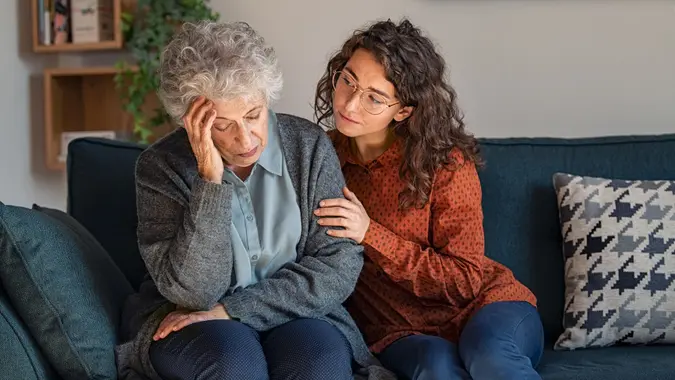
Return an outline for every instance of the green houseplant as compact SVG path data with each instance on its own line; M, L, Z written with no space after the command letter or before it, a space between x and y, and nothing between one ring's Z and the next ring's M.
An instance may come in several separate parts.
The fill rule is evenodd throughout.
M125 60L118 61L117 65L118 71L114 79L117 87L121 95L124 108L133 118L133 132L135 139L142 143L148 143L153 134L155 128L169 122L169 118L161 106L150 112L144 106L148 95L156 93L159 83L157 72L161 50L170 39L178 27L187 22L193 22L207 19L215 21L219 20L219 14L213 11L208 4L209 0L136 0L135 9L131 12L123 12L122 17L122 26L124 35L125 45L135 61L131 65Z

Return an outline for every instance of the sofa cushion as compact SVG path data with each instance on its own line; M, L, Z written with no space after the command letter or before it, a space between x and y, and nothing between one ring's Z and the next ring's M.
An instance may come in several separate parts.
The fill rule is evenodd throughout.
M138 288L144 276L147 272L139 252L136 235L137 223L135 185L135 165L138 155L144 150L145 146L127 142L95 138L81 138L71 142L68 147L67 175L68 189L68 213L92 233L110 255L134 288Z
M54 368L65 379L117 379L114 353L120 315L124 301L133 291L125 278L107 254L91 235L73 219L63 212L56 210L30 209L12 206L0 205L0 279L14 307Z
M573 351L555 351L550 347L545 350L543 356L537 369L543 380L671 380L675 371L675 346L617 346L606 348L595 348Z
M49 363L42 353L39 347L18 315L13 308L3 288L0 285L0 354L0 378L8 378L13 374L18 378L28 380L48 380L57 379L57 376Z
M562 242L555 191L550 181L554 173L561 172L609 178L638 178L646 180L675 180L675 134L658 136L625 136L569 139L541 138L480 139L480 143L486 166L479 172L483 188L484 223L487 255L511 268L516 276L536 294L548 341L553 341L561 334L564 298L564 288Z
M562 234L565 265L565 289L564 330L555 345L556 349L571 349L610 346L618 343L635 344L675 343L675 292L672 288L675 276L675 181L647 181L577 176L559 172L553 177L554 187L557 193Z

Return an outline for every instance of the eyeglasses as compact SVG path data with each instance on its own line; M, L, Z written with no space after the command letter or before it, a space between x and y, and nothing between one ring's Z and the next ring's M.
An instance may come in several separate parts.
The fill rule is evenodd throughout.
M360 103L364 110L373 115L377 115L382 113L388 108L401 103L399 102L388 104L386 98L382 95L371 90L361 88L354 77L349 73L345 71L336 71L333 76L332 81L333 87L336 95L350 97L357 91L361 91L360 98Z

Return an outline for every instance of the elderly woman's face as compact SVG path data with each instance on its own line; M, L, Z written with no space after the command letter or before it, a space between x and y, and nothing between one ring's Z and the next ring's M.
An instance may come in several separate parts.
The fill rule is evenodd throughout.
M268 110L265 101L251 102L228 100L212 100L216 111L216 118L213 124L212 135L216 147L228 166L237 167L247 167L255 163L259 158L267 143L268 135Z

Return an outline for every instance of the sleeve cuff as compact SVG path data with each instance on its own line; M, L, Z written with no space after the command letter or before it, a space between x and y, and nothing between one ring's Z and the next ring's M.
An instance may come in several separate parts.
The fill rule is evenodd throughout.
M194 179L191 194L191 209L194 214L202 216L206 215L221 216L229 210L232 199L232 185L228 183L218 184L205 180L198 175Z
M251 309L252 303L251 305L252 300L247 299L246 295L234 293L236 294L231 294L224 297L219 301L224 307L231 319L244 323L246 323L248 316L246 315L246 311Z

